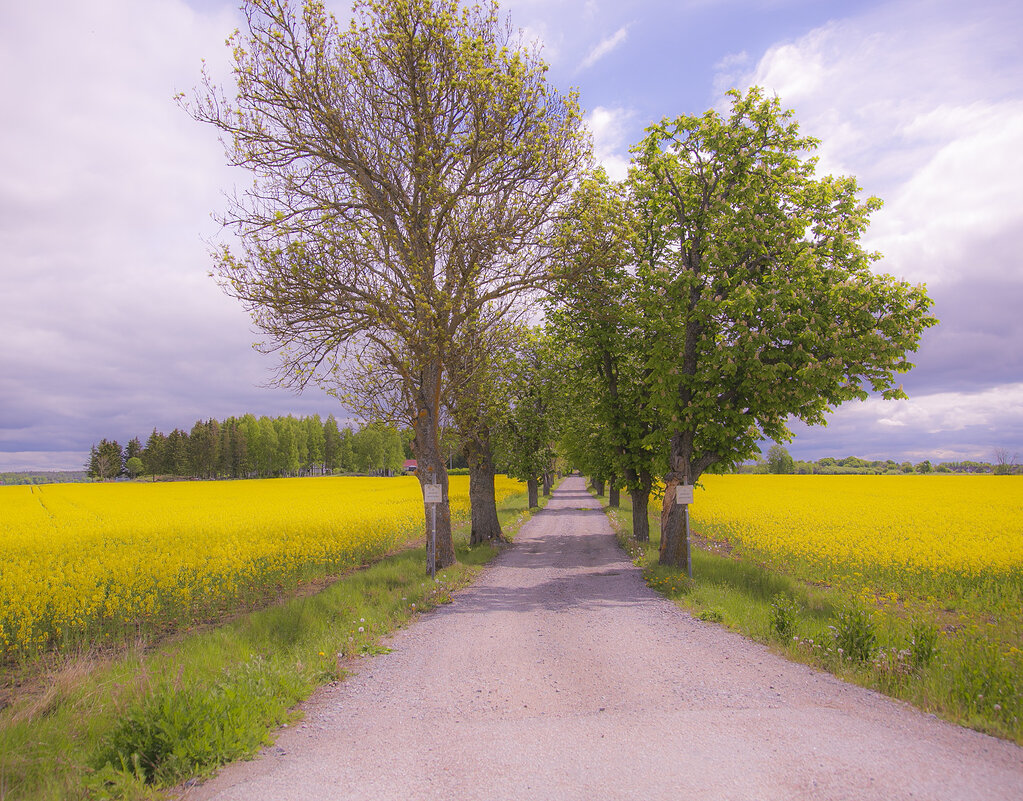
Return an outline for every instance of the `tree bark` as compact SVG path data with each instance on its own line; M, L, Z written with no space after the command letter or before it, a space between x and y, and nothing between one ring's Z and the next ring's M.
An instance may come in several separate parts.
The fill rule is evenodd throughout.
M553 480L553 475L550 471L543 473L543 495L548 498L551 494Z
M442 502L437 504L426 504L424 488L424 506L428 536L431 517L431 506L436 506L436 545L435 564L437 570L453 565L456 561L452 538L448 486L448 476L439 440L439 429L441 365L437 361L423 370L422 381L415 394L416 408L413 447L417 461L417 476L422 487L431 483L441 484ZM427 575L431 567L427 565Z
M594 478L592 482L594 488L598 497L604 497L605 493L605 483L603 478Z
M652 483L652 476L646 472L641 472L638 477L638 485L633 484L629 491L632 501L632 512L633 538L642 542L648 542L650 538L649 517L649 500Z
M683 571L689 572L687 533L685 529L685 516L686 506L676 503L676 487L687 482L677 473L672 472L667 475L661 514L661 539L658 564L671 566Z
M529 508L534 508L539 506L538 499L538 481L535 477L527 480L528 498Z
M609 480L609 508L620 508L620 486L615 477L612 476Z
M495 476L493 454L488 442L484 442L482 438L470 437L466 441L463 449L469 471L469 491L471 510L471 527L470 544L475 545L487 542L505 542L497 513L494 480Z
M691 573L689 558L690 551L687 531L685 525L687 506L676 502L676 487L680 485L692 485L709 462L705 458L696 462L697 470L693 470L693 433L688 431L674 433L671 437L669 459L670 470L665 479L665 490L661 515L661 539L658 564L671 566Z

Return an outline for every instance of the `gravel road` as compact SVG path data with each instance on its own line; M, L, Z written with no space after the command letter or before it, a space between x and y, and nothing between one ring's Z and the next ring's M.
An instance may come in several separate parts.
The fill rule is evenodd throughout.
M227 767L216 778L185 793L186 799L361 799L582 799L734 799L738 801L777 799L1023 799L1023 748L946 723L903 704L778 657L764 647L713 624L701 622L649 590L615 542L606 519L578 476L565 480L546 509L531 520L475 586L391 638L392 652L363 661L357 675L310 698L303 724L284 730L257 759Z

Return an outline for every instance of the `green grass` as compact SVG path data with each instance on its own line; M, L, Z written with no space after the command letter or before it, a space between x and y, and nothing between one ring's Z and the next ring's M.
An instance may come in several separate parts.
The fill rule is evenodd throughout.
M425 611L451 601L452 592L469 584L498 551L490 546L468 547L467 523L455 529L457 565L439 572L435 583L424 575L425 548L408 549L347 575L321 591L241 616L231 622L154 644L141 642L129 651L113 656L79 655L42 675L10 706L0 712L0 799L149 798L189 778L208 775L225 763L251 755L270 742L273 730L297 717L293 708L318 686L343 679L351 660L382 652L381 639ZM499 509L502 527L512 535L529 516L524 495L507 498Z
M638 566L642 567L648 584L701 619L722 624L770 647L792 660L802 662L914 704L945 719L1023 744L1023 666L1019 649L1007 646L994 627L978 619L950 626L941 607L915 606L911 609L885 604L870 604L848 587L815 583L789 575L776 567L697 547L692 548L693 580L677 570L657 565L660 503L651 509L651 542L642 544L632 539L631 502L623 495L621 508L606 510L620 541Z

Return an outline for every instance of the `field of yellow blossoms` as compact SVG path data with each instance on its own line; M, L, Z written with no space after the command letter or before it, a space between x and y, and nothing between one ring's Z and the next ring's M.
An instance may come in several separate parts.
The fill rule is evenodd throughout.
M423 527L422 495L416 478L341 478L336 477L213 482L82 484L0 487L0 659L25 658L51 648L67 649L216 618L219 613L288 591L304 581L336 574L375 558L421 534ZM467 476L453 476L449 484L453 518L466 519L469 511ZM498 500L521 492L521 483L499 476L496 485Z
M808 580L826 581L847 579L927 596L966 598L1019 607L1023 582L1023 480L1012 476L794 476L707 475L702 478L691 509L694 530L712 539L726 540L743 555L776 564Z

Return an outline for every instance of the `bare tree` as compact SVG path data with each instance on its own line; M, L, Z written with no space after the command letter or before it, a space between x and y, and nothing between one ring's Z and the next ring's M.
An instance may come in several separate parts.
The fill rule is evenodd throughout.
M528 292L548 282L543 244L551 219L589 153L575 96L563 96L546 83L544 63L499 19L495 3L461 9L456 0L356 1L352 24L343 30L316 0L295 11L287 0L245 0L246 31L233 37L236 99L232 101L207 78L188 109L195 118L218 128L229 142L229 161L254 172L255 186L233 202L223 220L239 234L241 249L219 251L216 264L227 291L243 302L281 359L280 382L300 388L313 381L332 388L349 408L382 403L366 394L386 384L392 413L411 422L421 482L431 474L442 484L444 501L438 511L437 566L453 564L446 475L438 435L446 373L459 332L485 309L498 318Z
M993 473L1000 475L1007 475L1017 472L1018 453L1014 452L1010 453L1008 449L1004 448L996 448L994 452L995 464Z

